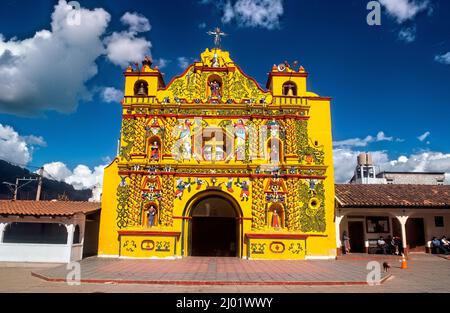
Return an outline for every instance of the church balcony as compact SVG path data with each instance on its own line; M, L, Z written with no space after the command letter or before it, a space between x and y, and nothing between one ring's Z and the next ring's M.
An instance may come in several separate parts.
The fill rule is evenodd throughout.
M152 96L125 96L122 102L123 105L130 105L149 104L156 104L158 103L156 97Z
M307 99L301 97L295 96L274 96L273 99L273 104L280 105L299 105L304 106L308 105L307 103Z
M274 98L273 102L265 104L257 103L252 104L246 103L219 104L201 103L191 103L183 102L177 103L173 102L165 103L161 103L154 97L125 97L122 102L124 111L123 112L125 118L132 118L136 115L145 116L163 115L181 118L207 117L222 118L249 118L254 117L261 118L275 116L282 118L292 117L296 116L301 119L305 119L309 118L309 106L305 99L301 105L301 98L285 97L278 97L281 99L288 98L288 100L278 100Z

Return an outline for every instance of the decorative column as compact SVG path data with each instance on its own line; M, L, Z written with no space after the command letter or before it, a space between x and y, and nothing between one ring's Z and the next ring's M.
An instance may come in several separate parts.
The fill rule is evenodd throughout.
M67 245L71 247L73 243L74 236L75 226L74 224L68 224L70 225L65 225L68 233L67 240L66 246Z
M3 243L4 232L8 223L0 223L0 244Z
M344 217L344 215L338 214L336 214L335 217L335 225L336 239L337 255L341 255L342 253L342 246L341 237L340 224Z
M408 254L408 250L406 238L406 223L409 217L408 215L396 215L396 217L400 223L401 227L402 239L402 244L405 256Z
M286 157L286 161L289 162L294 162L294 163L298 161L298 157L297 153L299 149L298 148L298 144L297 135L298 137L296 126L296 122L293 118L285 120L286 140L285 144L286 150L285 149Z
M74 236L75 226L74 224L68 224L70 225L65 224L68 234L67 238L66 249L66 261L69 263L71 260L72 248Z

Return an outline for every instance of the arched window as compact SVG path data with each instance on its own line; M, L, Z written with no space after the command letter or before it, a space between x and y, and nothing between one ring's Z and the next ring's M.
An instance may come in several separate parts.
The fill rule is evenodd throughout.
M139 80L135 83L134 88L134 95L137 96L148 96L148 84L146 81L142 80Z
M297 87L295 83L291 81L289 81L283 84L283 95L286 96L297 96Z

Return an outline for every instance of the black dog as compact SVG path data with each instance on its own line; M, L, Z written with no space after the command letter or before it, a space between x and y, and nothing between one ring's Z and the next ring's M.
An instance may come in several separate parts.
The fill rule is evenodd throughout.
M389 263L385 262L383 264L383 268L385 272L388 272L391 267Z

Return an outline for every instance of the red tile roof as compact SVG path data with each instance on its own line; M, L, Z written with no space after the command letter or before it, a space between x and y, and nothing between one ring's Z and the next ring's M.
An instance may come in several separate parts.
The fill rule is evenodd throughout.
M101 206L100 203L90 202L60 201L22 201L0 200L0 214L5 215L22 215L45 216L71 216L77 213L81 213L88 214L100 210Z
M337 184L335 192L337 203L339 207L421 207L428 208L432 207L441 208L450 207L450 185L405 185L387 184L383 185L359 184Z

